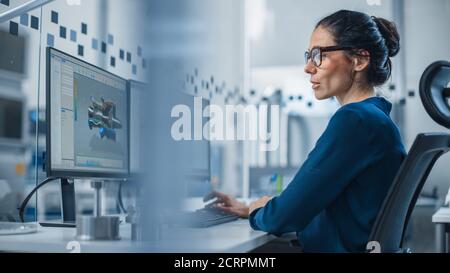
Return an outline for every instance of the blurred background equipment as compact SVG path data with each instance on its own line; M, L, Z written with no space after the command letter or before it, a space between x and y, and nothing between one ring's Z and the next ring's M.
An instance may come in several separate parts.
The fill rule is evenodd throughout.
M25 182L28 158L27 157L27 97L22 91L22 81L24 77L25 65L25 52L26 42L25 38L14 36L0 30L0 139L0 221L17 221L17 208L21 201L25 187Z

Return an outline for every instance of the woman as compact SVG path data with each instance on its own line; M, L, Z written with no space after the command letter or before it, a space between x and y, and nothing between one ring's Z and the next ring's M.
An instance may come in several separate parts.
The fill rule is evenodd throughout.
M309 51L305 53L306 61L305 72L311 75L312 88L317 99L322 100L335 97L342 106L331 119L325 131L293 180L280 196L273 198L265 197L254 202L248 207L229 196L214 191L208 198L217 197L215 205L224 210L249 219L250 225L255 229L279 235L290 232L296 232L300 244L305 252L361 252L365 250L371 230L382 203L406 154L398 129L389 116L392 106L385 98L375 97L374 87L384 84L391 76L391 60L399 51L399 35L393 23L381 18L372 17L360 12L341 10L321 20L317 25L311 37Z

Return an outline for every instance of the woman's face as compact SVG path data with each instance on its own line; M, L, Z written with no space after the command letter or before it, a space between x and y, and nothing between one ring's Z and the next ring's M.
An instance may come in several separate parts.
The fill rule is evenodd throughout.
M334 51L330 52L322 52L322 62L320 67L315 67L311 60L309 60L305 67L305 72L311 75L311 81L315 96L318 100L322 100L341 95L348 91L353 84L353 67L351 59L347 56L346 56L344 51ZM314 47L320 47L335 46L336 44L332 35L323 27L318 27L312 34L310 42L309 50Z

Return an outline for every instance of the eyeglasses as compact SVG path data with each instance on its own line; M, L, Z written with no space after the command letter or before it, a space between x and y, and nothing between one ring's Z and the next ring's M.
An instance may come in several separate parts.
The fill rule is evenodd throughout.
M352 50L357 48L358 47L342 46L331 46L327 47L313 47L310 51L306 51L305 54L305 63L307 64L309 60L310 59L316 67L320 66L322 62L322 54L323 52L327 52L343 50Z

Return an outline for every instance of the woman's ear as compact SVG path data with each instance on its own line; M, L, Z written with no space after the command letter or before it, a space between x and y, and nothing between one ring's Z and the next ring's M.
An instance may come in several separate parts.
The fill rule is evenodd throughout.
M354 71L359 72L364 70L369 66L370 62L370 53L366 50L361 50L355 55L354 56L353 61Z

